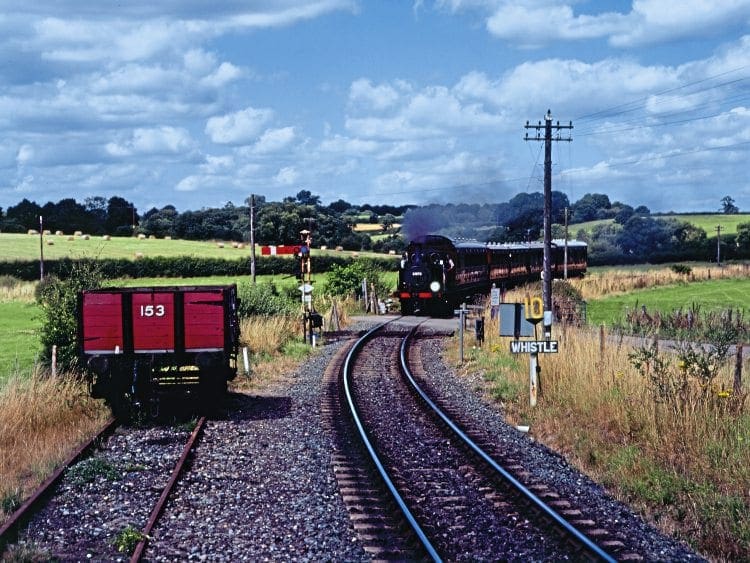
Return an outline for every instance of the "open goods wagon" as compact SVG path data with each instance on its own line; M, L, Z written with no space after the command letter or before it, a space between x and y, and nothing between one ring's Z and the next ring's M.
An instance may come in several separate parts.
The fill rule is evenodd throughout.
M236 377L239 342L238 298L236 284L221 286L111 288L83 291L78 296L78 341L81 359L92 375L91 388L93 397L104 398L110 405L115 415L122 416L129 414L134 409L148 409L155 414L158 410L161 398L166 394L197 393L206 407L216 403L226 391L227 381Z

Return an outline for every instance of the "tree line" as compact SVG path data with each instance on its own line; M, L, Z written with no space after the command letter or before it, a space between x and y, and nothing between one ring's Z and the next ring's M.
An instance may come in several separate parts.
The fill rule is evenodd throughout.
M323 206L319 197L306 189L276 202L266 200L265 196L253 196L255 242L266 245L292 245L300 243L302 230L310 230L314 246L342 247L347 250L401 251L410 240L421 234L434 233L501 243L539 240L542 236L544 200L541 192L521 193L500 204L432 204L421 206L355 205L341 199ZM226 204L222 207L179 212L173 205L150 209L141 215L133 203L119 196L109 198L89 197L81 204L71 197L42 206L26 199L0 213L0 232L22 232L39 228L39 216L44 217L44 229L130 237L139 234L195 240L245 241L249 240L251 203L250 197L242 205ZM600 220L609 220L589 230L577 230L569 235L588 242L591 263L621 263L670 260L678 258L708 260L715 253L704 230L676 217L667 219L654 217L646 206L634 206L618 201L611 202L606 194L588 193L573 203L564 192L552 191L553 238L563 238L565 225ZM750 224L739 225L738 234L721 236L729 259L733 253L741 256L750 251ZM353 230L354 225L364 222L380 225L380 237ZM740 212L731 196L721 199L721 212L729 214Z

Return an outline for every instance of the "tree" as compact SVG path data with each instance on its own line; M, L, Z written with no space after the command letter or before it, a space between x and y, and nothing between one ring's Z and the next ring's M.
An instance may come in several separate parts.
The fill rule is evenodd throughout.
M396 221L396 217L389 213L385 213L387 214L380 216L380 223L384 232L389 231L393 226Z
M721 199L722 207L722 212L725 214L738 214L740 211L738 207L736 206L734 201L731 196L727 195Z
M320 205L320 196L314 195L308 190L301 190L296 194L296 199L301 205L305 205L316 206Z
M105 223L106 230L109 234L121 236L132 236L139 219L135 205L121 197L113 196L108 200L107 209L107 217Z
M25 198L15 206L9 207L6 212L6 220L13 220L25 230L38 228L39 222L39 217L41 214L41 207L36 203Z
M587 193L573 205L572 210L573 213L572 222L577 223L608 218L609 212L611 205L609 198L606 194Z

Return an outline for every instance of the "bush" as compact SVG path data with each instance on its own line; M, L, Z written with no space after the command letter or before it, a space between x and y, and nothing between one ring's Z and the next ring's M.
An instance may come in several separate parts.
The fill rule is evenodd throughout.
M40 341L43 347L41 358L45 364L50 365L53 345L57 347L57 368L66 372L76 366L78 355L76 335L78 331L78 295L82 290L99 288L101 284L101 275L91 262L85 263L73 263L64 280L53 276L48 276L36 287L36 297L43 315Z
M238 295L240 299L239 313L241 317L260 316L268 317L277 315L292 314L299 312L299 305L298 301L290 299L288 295L284 295L280 294L275 284L271 283L260 284L254 285L248 282L243 282L238 285Z

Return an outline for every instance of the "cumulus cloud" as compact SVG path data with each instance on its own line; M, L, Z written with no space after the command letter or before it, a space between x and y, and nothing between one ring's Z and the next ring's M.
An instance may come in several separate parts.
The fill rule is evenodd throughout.
M242 110L222 116L210 117L206 123L205 132L215 144L247 144L257 137L263 127L273 116L273 111L265 108L257 109L250 106Z
M298 180L299 176L299 172L294 167L290 166L288 167L284 167L280 169L274 178L274 182L277 184L287 186L294 184Z
M267 154L277 152L285 149L292 144L296 136L294 127L286 127L275 129L269 129L264 132L253 147L253 152L263 154Z
M394 105L399 98L399 93L393 86L385 84L373 86L370 80L362 78L354 81L350 87L349 100L351 104L362 106L367 109L382 110Z
M135 155L176 154L190 150L194 144L188 132L184 129L166 126L155 128L138 128L134 130L131 137L124 141L107 143L106 150L111 156L120 157Z
M560 41L571 41L598 38L607 39L613 46L628 47L656 43L700 35L714 35L729 26L736 26L740 22L746 22L750 16L750 0L728 0L724 2L707 2L703 0L687 0L677 3L671 3L660 0L634 0L629 12L604 11L587 13L574 11L575 2L567 0L441 0L436 5L451 12L468 11L483 13L488 32L494 36L511 41L518 47L538 47ZM598 5L594 3L589 3L594 11Z

